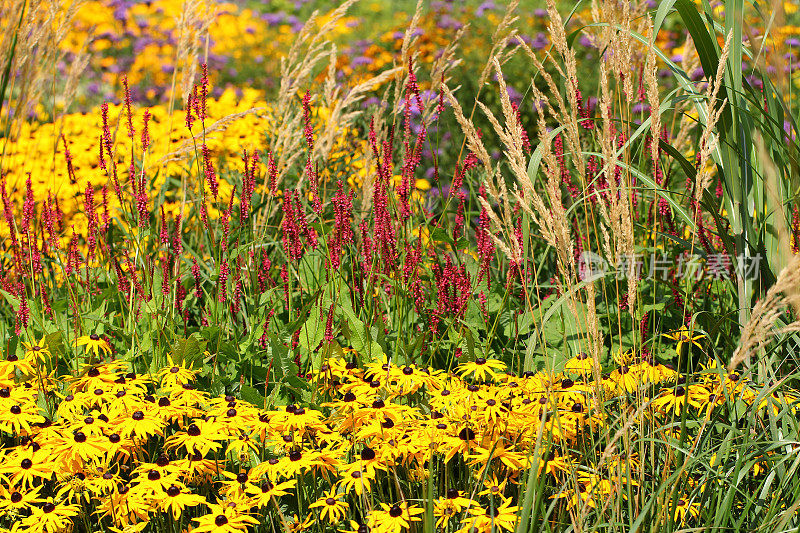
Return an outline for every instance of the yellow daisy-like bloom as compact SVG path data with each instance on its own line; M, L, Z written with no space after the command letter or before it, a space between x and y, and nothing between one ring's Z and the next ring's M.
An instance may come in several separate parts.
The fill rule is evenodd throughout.
M642 376L635 367L629 366L625 364L619 367L612 372L609 378L609 381L614 384L617 391L621 393L632 393L637 390L642 382Z
M96 333L91 334L82 336L75 340L75 347L86 346L86 351L94 353L95 357L100 357L100 351L105 355L111 355L110 345Z
M191 520L198 523L198 527L191 529L195 533L235 533L247 531L248 527L259 524L259 520L253 517L238 511L237 509L245 506L237 506L234 502L223 504L209 504L210 512L207 514Z
M45 343L45 337L43 336L40 340L31 343L23 342L21 344L26 351L25 355L26 359L30 357L38 361L46 358L52 355Z
M171 514L177 522L186 507L193 507L205 503L205 498L197 494L193 494L186 489L185 485L176 482L167 487L158 499L160 503L160 509Z
M311 509L320 509L320 518L330 523L337 523L341 521L349 507L347 503L337 499L336 489L332 489L324 492L322 497L308 507Z
M565 365L565 370L569 372L584 374L591 372L594 363L592 357L582 351L574 357L568 360Z
M477 506L470 509L469 512L470 516L462 520L463 527L460 531L468 532L489 533L503 529L511 532L516 524L517 514L519 507L511 505L511 499L507 499L498 507L490 507L484 508Z
M693 385L678 385L675 387L662 390L660 396L651 403L655 409L667 415L672 414L676 416L680 416L684 405L688 404L696 408L700 409L701 405L697 398L697 390L699 386Z
M675 510L675 518L676 522L683 523L689 518L695 518L699 516L700 503L694 502L690 502L687 496L685 496L678 500Z
M246 487L245 491L252 497L251 501L254 507L258 507L265 508L270 502L273 497L283 496L289 494L288 491L296 486L296 479L289 479L291 480L276 484L269 480L263 480L257 488L251 484Z
M28 531L35 531L45 533L60 533L71 529L72 525L72 518L78 516L81 510L78 505L68 504L56 504L51 497L40 506L31 508L32 514L20 522L21 526L28 528Z
M168 358L168 365L157 372L157 376L161 381L162 387L169 390L180 387L185 384L195 381L195 377L198 371L193 370L184 360L179 364L175 363L170 355Z
M677 330L667 333L662 334L663 336L676 342L676 351L679 355L685 345L693 345L702 348L701 344L697 341L706 337L704 334L695 332L684 325Z
M487 377L497 378L498 374L495 370L503 371L507 367L504 363L498 360L490 359L488 360L482 357L478 357L474 361L462 363L458 368L458 372L463 378L471 375L478 380L485 381Z
M374 510L370 516L369 523L371 530L376 533L398 533L405 530L408 530L413 522L418 522L422 520L418 515L422 514L425 510L409 504L405 502L391 506L385 503L380 503L382 510Z

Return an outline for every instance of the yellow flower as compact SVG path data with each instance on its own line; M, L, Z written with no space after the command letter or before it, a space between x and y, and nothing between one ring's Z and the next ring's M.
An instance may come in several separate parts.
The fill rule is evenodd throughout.
M372 531L376 533L398 533L402 531L407 530L411 527L411 523L421 521L420 515L425 511L415 506L411 506L406 502L390 506L390 505L380 502L381 510L374 510L370 516L369 524Z
M79 337L75 342L75 347L85 345L88 353L90 351L94 353L95 357L100 357L100 352L102 352L106 355L111 355L111 350L107 342L94 332L92 334Z
M344 516L349 506L347 503L337 499L336 489L332 489L324 492L322 497L308 507L312 509L320 508L320 517L324 520L330 523L338 523Z
M701 333L697 333L683 325L677 330L668 333L664 333L663 336L676 342L676 351L679 355L682 352L683 346L688 344L696 346L701 349L702 345L697 341L706 337Z
M685 496L678 500L675 510L675 520L680 523L684 522L689 517L695 518L699 516L699 512L700 504L696 502L690 502L689 498Z
M193 507L205 502L205 498L197 494L193 494L186 489L185 485L176 482L167 487L160 496L159 500L161 509L167 512L171 512L174 520L178 521L183 511L187 507Z
M221 504L209 504L210 512L207 514L191 520L198 523L197 527L192 529L192 533L235 533L247 531L248 526L260 524L258 519L238 511L238 506L233 502Z
M22 526L27 527L29 532L58 533L71 529L72 522L71 518L80 514L80 507L76 505L60 503L56 504L51 497L40 506L31 508L32 514L20 522Z
M484 533L489 533L503 529L509 531L513 530L516 523L518 508L517 506L511 506L511 499L507 499L498 507L491 507L483 508L478 506L470 509L469 512L470 516L462 520L463 527L461 531L465 531Z
M458 371L461 376L465 377L471 374L477 379L480 380L485 381L487 376L491 376L493 378L497 378L498 374L494 370L503 370L507 367L503 362L492 359L488 360L482 357L479 357L474 361L462 363L458 368Z
M42 360L47 356L51 356L51 353L44 342L45 338L44 336L37 342L30 343L24 342L21 343L26 351L25 356L26 358L31 357L37 360Z
M593 359L588 354L581 352L566 362L565 369L567 371L576 373L585 374L591 371L593 367Z

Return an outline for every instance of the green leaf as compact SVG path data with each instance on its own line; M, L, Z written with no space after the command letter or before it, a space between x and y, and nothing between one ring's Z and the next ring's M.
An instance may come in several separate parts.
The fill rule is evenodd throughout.
M207 344L205 341L201 341L191 335L189 338L178 338L174 343L171 350L171 358L175 364L180 364L185 362L188 367L193 368L199 368L201 365L196 363L201 360Z
M242 385L240 389L240 395L242 399L246 401L259 408L266 408L266 398L260 393L256 389L249 385Z

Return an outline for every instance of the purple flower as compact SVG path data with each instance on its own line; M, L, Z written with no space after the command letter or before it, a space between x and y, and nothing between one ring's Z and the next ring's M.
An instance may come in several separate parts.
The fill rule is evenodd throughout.
M352 59L351 64L353 66L359 66L368 65L372 63L373 59L369 57L363 56L359 56Z
M540 50L548 46L549 42L545 34L540 32L536 36L531 45L535 50Z
M475 16L482 17L486 11L495 10L497 5L491 0L486 0L475 9Z

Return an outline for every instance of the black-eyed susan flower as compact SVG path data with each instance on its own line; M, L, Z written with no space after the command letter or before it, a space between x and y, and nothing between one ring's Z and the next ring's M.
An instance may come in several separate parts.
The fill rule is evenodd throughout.
M411 505L406 502L391 505L381 502L380 509L374 509L370 516L370 524L374 525L379 532L394 533L399 533L409 529L412 523L422 521L420 515L425 511L421 508Z
M168 364L156 374L161 383L162 387L167 390L171 390L180 387L185 384L195 381L195 377L198 372L194 370L188 365L186 361L182 361L179 363L174 362L170 354L168 357Z
M465 531L476 531L480 533L490 533L494 531L505 530L512 531L516 523L519 507L511 505L511 499L506 499L498 506L474 506L468 510L468 516L461 521Z
M501 372L505 370L506 366L502 361L491 359L486 359L482 357L478 357L473 361L467 362L460 364L457 370L462 377L473 376L476 380L485 381L489 377L496 379L498 375L497 371Z
M187 507L194 507L199 505L205 503L205 498L196 494L192 494L181 482L176 482L169 485L158 498L160 505L160 509L172 515L173 519L177 521Z
M679 417L683 409L687 404L699 409L701 405L697 398L697 390L701 387L696 385L687 385L685 384L663 389L658 397L653 400L652 404L655 409L665 414L671 414Z
M357 464L350 465L343 470L339 484L345 493L355 492L356 495L361 496L363 493L371 491L371 484L376 475L375 469L369 467L362 469L362 465Z
M105 355L111 355L111 349L107 342L95 333L91 334L82 336L76 339L74 343L76 347L85 346L87 353L92 352L96 358L99 358L101 352Z
M700 513L700 504L691 500L688 496L682 496L677 502L674 513L675 521L679 523L684 523L690 518L697 518Z
M331 523L339 523L345 515L349 506L347 503L339 499L335 489L331 490L323 492L323 495L315 502L309 505L309 509L319 509L320 516L321 520Z
M23 342L21 343L25 351L25 356L26 358L30 357L37 361L44 360L52 355L45 342L45 337L43 336L39 341L27 342Z
M66 503L55 503L51 497L38 506L31 507L31 515L23 519L20 523L23 527L27 527L30 532L59 533L69 530L72 526L72 519L80 514L81 511L80 506Z
M191 522L197 522L197 526L191 530L196 533L234 533L247 531L248 527L259 523L258 519L246 513L246 507L242 505L238 505L233 502L224 502L220 504L208 504L210 511L206 514L197 518L193 518Z
M274 483L269 479L262 479L259 483L247 486L246 489L247 494L251 496L251 501L254 507L266 508L272 499L289 494L291 489L295 487L297 482L295 478L279 483Z
M676 342L676 351L678 354L682 353L683 347L693 345L699 348L703 348L699 341L705 337L705 334L690 330L686 325L682 325L679 329L667 333L661 334L665 337Z

